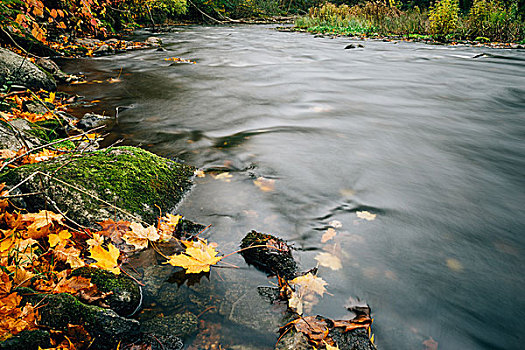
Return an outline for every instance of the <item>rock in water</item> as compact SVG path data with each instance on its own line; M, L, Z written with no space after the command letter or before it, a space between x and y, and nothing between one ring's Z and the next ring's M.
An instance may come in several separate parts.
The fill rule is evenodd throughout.
M247 263L250 264L267 273L274 274L287 279L293 279L297 272L297 264L293 258L291 249L285 241L269 234L262 233L251 230L243 239L241 243L241 248L244 249L241 253ZM253 248L245 249L249 247L255 247Z
M18 85L22 85L32 90L38 90L43 89L49 91L55 91L57 86L55 81L51 75L45 72L27 59L4 48L0 48L0 86L7 83L9 81L13 84Z

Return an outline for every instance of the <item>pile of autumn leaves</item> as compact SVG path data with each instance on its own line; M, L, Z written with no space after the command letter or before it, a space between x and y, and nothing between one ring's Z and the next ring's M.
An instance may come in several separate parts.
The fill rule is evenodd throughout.
M26 330L38 329L38 307L28 303L22 304L22 298L15 289L19 287L29 287L40 293L71 293L84 302L104 306L103 301L107 295L98 291L88 278L70 275L74 269L85 266L100 268L118 274L123 271L121 266L126 260L127 253L143 249L160 242L166 242L175 239L185 247L184 253L167 256L167 263L185 268L188 273L197 273L209 271L210 266L221 260L214 247L202 239L186 240L178 240L173 236L181 216L168 214L159 219L157 226L145 226L137 222L107 220L99 224L103 228L95 233L87 229L79 230L68 227L63 217L50 211L42 210L37 213L21 213L13 209L5 198L0 203L0 278L2 282L0 289L0 342ZM5 196L7 192L1 183L0 188L0 196ZM67 349L75 349L73 343L65 345ZM152 247L163 255L156 246Z

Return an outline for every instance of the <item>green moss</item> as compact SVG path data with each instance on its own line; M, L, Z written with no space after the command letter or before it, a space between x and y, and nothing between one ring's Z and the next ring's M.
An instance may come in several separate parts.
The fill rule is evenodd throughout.
M28 132L41 139L48 142L51 142L67 136L63 124L63 122L57 119L48 119L50 120L39 121L34 123L30 123L32 129Z
M133 147L114 147L79 156L62 156L46 162L27 165L12 170L0 176L0 182L5 182L9 185L15 185L37 170L50 174L56 172L55 177L96 196L106 202L139 216L146 221L154 223L159 212L156 206L162 208L163 212L173 208L181 200L184 193L190 186L194 168L155 155L147 151ZM46 176L44 185L47 195L53 199L59 207L73 215L78 222L85 225L94 224L93 220L101 220L112 217L122 217L122 213L84 193ZM35 196L27 199L28 206L32 209L44 208L43 198ZM35 180L25 183L21 191L41 191L39 181Z

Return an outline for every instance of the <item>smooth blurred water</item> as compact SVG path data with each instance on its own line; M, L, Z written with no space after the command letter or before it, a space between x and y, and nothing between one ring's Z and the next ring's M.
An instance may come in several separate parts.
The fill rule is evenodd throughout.
M323 248L340 257L344 268L336 271L321 266L318 274L328 282L329 293L312 312L335 318L344 316L344 305L350 296L365 299L373 309L375 340L380 349L425 349L423 342L431 337L439 343L439 349L522 349L525 338L524 214L525 200L525 51L370 41L362 41L363 49L343 50L350 38L319 38L306 34L279 32L265 26L203 27L195 26L160 35L168 51L143 50L110 57L64 62L66 72L85 71L89 80L120 76L121 82L75 86L68 89L102 101L98 108L113 116L115 106L133 106L121 112L109 142L120 137L165 156L176 157L201 168L228 171L232 178L215 179L210 175L196 179L197 185L178 210L191 220L214 225L207 235L225 253L235 250L244 234L252 229L277 234L301 249L295 254L304 270L316 265L315 257ZM321 244L321 237L332 219L343 223L334 240ZM274 191L261 191L252 181L261 176L275 181ZM246 266L239 256L229 261L244 268L238 272L259 277L260 273ZM194 60L198 63L172 65L163 59L175 56ZM356 212L365 210L378 215L372 222L357 218Z

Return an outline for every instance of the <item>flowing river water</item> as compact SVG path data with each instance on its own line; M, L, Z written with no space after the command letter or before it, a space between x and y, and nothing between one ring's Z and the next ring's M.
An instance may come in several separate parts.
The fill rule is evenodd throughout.
M160 35L168 51L142 50L106 57L62 62L65 72L84 72L89 80L101 80L118 76L121 82L72 86L64 89L101 101L95 108L112 116L116 106L125 106L108 142L121 138L164 156L175 157L208 171L227 172L218 177L196 178L196 186L177 210L191 220L214 226L204 234L225 253L236 250L242 237L252 229L276 234L292 243L298 250L294 253L304 271L315 266L320 252L328 252L342 261L342 269L320 266L319 275L328 282L328 292L310 312L333 318L343 318L349 297L365 299L373 309L375 341L380 349L434 349L436 340L439 349L522 349L525 338L525 214L525 56L523 50L510 50L316 37L308 34L280 32L266 26L190 26ZM236 255L228 260L257 285L271 282ZM322 244L321 238L334 220L341 223L334 238ZM170 64L169 57L193 59L197 64ZM254 341L270 349L278 335ZM376 214L374 221L358 218L358 212ZM343 49L351 42L365 48ZM260 187L253 182L261 176L266 179ZM251 338L247 332L229 336Z

